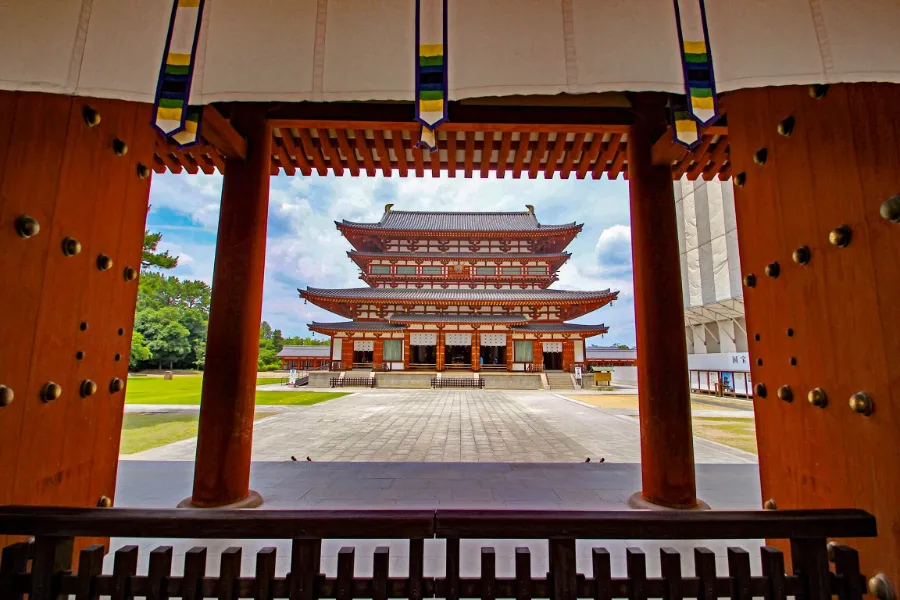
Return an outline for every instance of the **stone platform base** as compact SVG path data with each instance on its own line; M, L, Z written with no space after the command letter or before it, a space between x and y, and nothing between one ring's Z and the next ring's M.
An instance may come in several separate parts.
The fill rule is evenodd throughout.
M212 507L205 507L194 505L190 496L184 499L177 504L177 508L209 509L209 510L232 509L250 509L260 507L263 503L263 498L257 491L250 490L249 495L243 500L230 504Z
M699 499L697 501L697 506L690 508L675 508L656 504L645 499L640 491L631 495L627 500L627 504L630 508L637 509L657 510L668 511L679 511L710 510L710 506L705 502Z

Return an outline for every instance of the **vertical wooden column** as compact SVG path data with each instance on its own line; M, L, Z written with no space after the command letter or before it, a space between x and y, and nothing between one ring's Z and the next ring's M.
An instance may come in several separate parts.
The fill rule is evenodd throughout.
M572 370L574 365L574 342L570 339L562 341L562 367L564 371L568 372Z
M409 330L404 330L403 351L403 356L404 370L409 370L411 348L410 339L410 334Z
M379 369L382 363L384 362L383 357L383 340L380 336L374 340L373 357L373 369Z
M235 504L246 507L259 506L263 499L249 488L249 483L258 351L259 326L261 317L269 192L271 135L263 111L255 107L240 106L236 111L231 124L249 140L246 160L227 159L224 178L216 247L205 369L202 391L198 440L192 497L181 504L199 507L215 507Z
M690 400L676 218L671 170L668 165L653 165L651 157L652 146L659 137L666 134L664 95L659 94L638 94L635 98L636 119L628 134L627 153L630 197L636 332L638 354L639 413L641 436L642 491L631 497L631 506L659 505L672 508L692 509L697 507L690 410Z
M476 330L472 332L472 337L471 344L472 342L471 359L471 367L472 371L476 372L480 371L480 340L478 331Z
M353 364L353 357L355 340L351 338L345 338L342 345L342 355L341 353L342 370L352 370Z
M543 342L540 340L535 340L532 342L533 346L533 355L532 364L540 370L543 370Z
M437 333L436 354L436 371L444 371L445 353L445 334L443 329L439 329Z
M513 369L514 355L513 357L514 349L514 341L511 332L506 333L506 370L510 373Z

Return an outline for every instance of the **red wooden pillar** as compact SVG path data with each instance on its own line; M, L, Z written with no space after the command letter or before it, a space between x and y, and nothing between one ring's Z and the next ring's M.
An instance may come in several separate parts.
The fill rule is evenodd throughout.
M236 504L243 507L259 506L263 499L249 488L258 350L259 327L261 315L265 258L271 151L271 135L263 111L254 107L238 107L231 124L249 140L246 160L227 159L224 177L217 240L206 357L202 391L198 440L192 497L181 504L199 507L216 507Z
M471 355L471 370L475 372L480 371L480 341L478 331L473 331L471 340L472 344Z
M380 336L374 340L373 353L373 369L379 369L383 362L383 340Z
M436 352L436 370L440 372L444 370L445 354L445 334L442 328L437 331Z
M651 158L652 146L666 131L664 97L660 94L638 94L635 101L635 121L628 134L627 152L630 198L636 331L638 354L639 413L641 436L642 491L632 497L631 506L659 505L672 508L692 509L697 507L690 410L690 400L676 218L671 170L668 165L654 165Z
M513 357L514 347L514 341L511 332L506 333L506 367L508 372L511 372L513 369L514 355Z
M342 354L341 358L342 366L341 370L343 371L352 370L353 366L353 356L355 344L355 340L352 338L345 338L342 347Z
M540 340L535 340L532 342L533 348L533 356L532 363L536 370L543 371L543 342Z
M567 339L562 342L562 369L567 372L572 371L575 363L574 358L574 343L572 339Z
M411 347L410 340L410 332L407 330L404 331L403 350L403 355L404 371L409 370L410 358Z

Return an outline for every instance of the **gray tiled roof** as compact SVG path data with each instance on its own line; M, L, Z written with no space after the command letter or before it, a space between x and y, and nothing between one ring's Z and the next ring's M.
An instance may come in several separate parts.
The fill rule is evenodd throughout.
M337 329L351 331L383 331L404 330L406 326L392 324L381 321L347 321L343 322L330 322L324 323L314 322L309 324L309 328L313 330L317 328L322 329Z
M604 330L608 329L604 324L592 325L587 325L571 323L528 323L528 324L514 328L518 331L545 333L562 333Z
M393 313L387 317L388 321L395 323L442 323L454 324L477 323L516 324L528 323L529 319L522 315L515 315L511 314L503 315L437 314L407 313Z
M311 357L330 357L330 344L326 345L287 345L275 356L280 358Z
M309 287L306 291L298 289L301 297L312 296L339 299L360 299L414 301L497 301L504 302L555 301L562 302L584 300L615 299L619 293L608 290L598 291L577 291L550 289L502 290L474 289L422 289L400 288L362 288L326 289Z
M338 226L348 226L358 228L402 230L439 231L536 231L569 229L580 226L574 223L555 225L544 225L539 223L534 213L529 211L523 212L437 212L388 210L378 223L360 223L343 220Z
M348 251L347 255L351 258L358 257L384 259L414 259L419 258L426 259L469 260L489 260L500 259L508 261L531 260L566 260L571 257L571 253L564 252L560 253L533 254L523 253L462 253L440 252L370 252Z

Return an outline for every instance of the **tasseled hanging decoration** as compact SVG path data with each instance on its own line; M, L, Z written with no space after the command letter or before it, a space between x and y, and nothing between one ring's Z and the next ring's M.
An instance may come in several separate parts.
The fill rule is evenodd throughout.
M715 81L710 47L704 0L673 0L678 30L686 96L673 96L670 100L670 107L675 128L675 140L688 147L694 147L699 141L698 128L713 123L719 116L717 105Z
M418 146L433 152L438 149L435 128L447 120L448 82L447 75L447 0L417 0L416 5L416 120L422 124L420 139Z
M181 148L196 144L200 136L199 132L202 110L202 106L190 106L189 102L195 57L198 43L204 0L174 0L162 62L160 70L154 107L154 126L168 138L172 140Z

